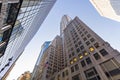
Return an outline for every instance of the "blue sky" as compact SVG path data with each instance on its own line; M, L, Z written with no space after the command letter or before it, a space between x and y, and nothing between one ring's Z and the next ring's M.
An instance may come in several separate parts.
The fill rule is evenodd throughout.
M65 14L69 15L72 19L76 16L77 16L84 22L94 31L101 37L106 41L109 42L112 47L120 51L120 36L119 38L120 30L120 22L117 22L100 16L98 13L89 1L90 0L57 0L56 4L54 6L47 17L37 33L28 45L23 53L17 62L15 66L11 72L7 80L11 80L15 79L16 80L20 75L26 71L30 71L32 72L34 66L40 51L41 47L42 44L46 41L48 41L53 40L56 35L59 35L60 31L60 25L61 17Z

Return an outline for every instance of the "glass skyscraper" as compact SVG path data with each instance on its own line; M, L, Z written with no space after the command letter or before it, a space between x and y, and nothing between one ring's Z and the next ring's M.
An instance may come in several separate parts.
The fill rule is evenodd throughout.
M22 53L24 50L26 46L33 37L39 28L49 12L56 1L57 0L2 0L4 1L0 1L0 80L5 75L10 68L16 61Z

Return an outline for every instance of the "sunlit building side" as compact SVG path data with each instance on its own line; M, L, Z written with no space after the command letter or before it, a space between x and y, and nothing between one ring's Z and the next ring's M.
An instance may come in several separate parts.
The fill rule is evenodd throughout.
M120 0L90 0L90 1L95 8L101 16L108 18L113 20L118 21L120 22L120 3L119 5L120 1Z

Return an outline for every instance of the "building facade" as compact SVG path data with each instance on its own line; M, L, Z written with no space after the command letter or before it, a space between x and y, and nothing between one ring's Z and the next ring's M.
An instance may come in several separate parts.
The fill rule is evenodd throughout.
M120 1L120 0L90 0L90 1L95 8L99 13L100 15L110 19L112 19L116 21L119 21L120 23L120 3L119 5Z
M33 79L38 76L35 74L39 74L39 66L41 63L40 62L41 58L44 54L44 52L49 46L51 42L52 41L47 41L42 45L41 50L40 55L39 55L36 63L34 67L34 69L32 73L32 77Z
M26 46L33 37L46 17L49 12L56 1L57 0L1 0L0 3L0 80L6 74L9 69L16 61L22 53L24 50Z
M93 31L84 23L77 17L75 17L72 21L72 19L66 22L65 25L64 29L60 29L63 30L60 37L59 35L59 38L56 38L53 40L51 44L53 44L44 52L46 52L46 56L44 57L42 57L41 62L44 62L43 59L46 60L47 66L42 68L41 70L42 70L40 74L37 75L41 76L39 75L44 75L44 78L39 78L34 80L119 80L120 78L120 53L116 50L111 47L110 44L105 41L100 37ZM62 19L61 24L64 24L64 21L68 20L66 15L64 15ZM61 45L61 48L51 47L52 46L58 45L57 44ZM60 42L57 42L55 44L55 40L58 39L56 40ZM60 54L59 51L62 51ZM58 50L56 51L53 50ZM40 65L39 67L41 67ZM55 72L54 70L55 68ZM59 41L60 40L62 41ZM54 64L51 64L52 63ZM61 66L62 65L64 66Z
M33 73L32 78L31 80L49 80L51 76L65 68L64 62L63 49L62 38L60 36L56 36L54 40L50 43L49 47L44 51L42 56L41 57L38 67L37 71L35 73L35 69L34 68L32 75Z

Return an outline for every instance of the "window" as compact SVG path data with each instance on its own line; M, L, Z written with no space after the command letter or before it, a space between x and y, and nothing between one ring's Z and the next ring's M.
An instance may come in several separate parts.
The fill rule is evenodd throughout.
M82 59L84 57L81 55L79 55L79 58Z
M75 63L77 60L77 58L72 59L74 60Z
M68 76L68 70L64 71L66 72L66 76Z
M87 56L89 54L86 52L84 52L84 55Z
M82 34L81 30L79 33L80 34Z
M73 42L76 43L76 40Z
M70 53L69 58L71 58L71 54Z
M89 32L85 31L85 35L86 34Z
M103 49L99 51L103 57L104 56L105 56L109 53L104 49Z
M79 75L76 75L72 77L72 80L80 80Z
M83 28L83 31L85 31L85 28Z
M76 43L75 45L76 49L78 46Z
M90 41L93 42L96 40L93 38L91 38Z
M80 36L83 37L85 35L83 34Z
M62 77L66 76L65 75L64 71L63 73L62 71Z
M111 59L107 61L102 63L101 65L100 63L100 65L103 70L105 74L108 78L110 80L119 80L120 78L120 65L115 59Z
M95 43L94 45L96 49L97 48L99 47L99 43Z
M87 37L90 38L91 36L92 35L88 34Z
M88 49L92 52L95 50L93 49L95 48L91 47Z
M80 49L83 50L84 48L83 44L81 47L80 45Z
M86 41L87 39L88 38L84 37L83 40Z
M76 71L79 70L79 67L77 63L75 66L75 69Z
M97 60L101 58L99 54L97 53L96 53L93 55L96 60Z
M89 57L87 58L86 59L87 64L91 64L92 62L90 58Z
M84 59L82 62L81 60L81 63L82 67L86 66Z
M75 55L73 51L72 54L73 57Z
M71 59L70 64L73 64L73 61Z
M73 51L73 48L71 48L71 51Z
M80 49L78 47L76 51L77 51L78 54L80 51Z
M74 67L72 65L71 70L71 72L74 72Z
M90 43L88 40L86 43L87 47Z
M87 79L88 80L101 80L101 79L98 74L95 68L94 67L87 70L84 72Z
M80 46L82 44L80 40L78 43Z

